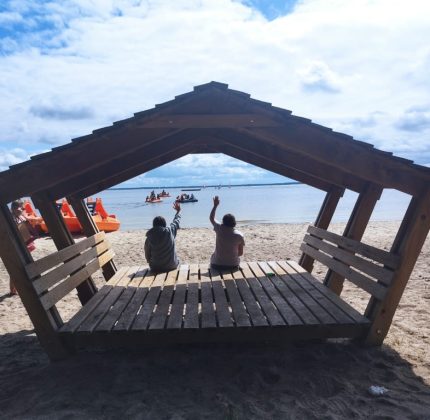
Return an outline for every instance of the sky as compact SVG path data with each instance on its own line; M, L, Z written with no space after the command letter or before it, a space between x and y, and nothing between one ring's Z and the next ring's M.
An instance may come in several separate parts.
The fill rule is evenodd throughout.
M426 166L430 166L430 2L419 0L284 0L1 0L0 8L0 170L86 134L192 90L193 86L213 81L227 83L230 88L249 93L252 97L292 111L294 115L301 116ZM230 184L287 181L287 179L223 155L190 155L126 182L125 186Z

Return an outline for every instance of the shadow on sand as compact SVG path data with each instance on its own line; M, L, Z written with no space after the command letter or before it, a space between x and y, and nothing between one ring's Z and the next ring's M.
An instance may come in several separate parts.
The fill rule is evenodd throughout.
M302 343L281 347L225 345L221 346L185 346L137 351L104 351L82 352L62 362L50 363L32 331L22 331L18 333L2 335L0 347L2 357L0 410L4 418L106 418L191 419L229 419L273 418L314 419L329 418L420 419L429 418L430 389L413 371L411 365L389 347L373 348L362 348L346 341L315 343ZM367 390L372 385L382 385L389 390L384 396L374 397Z

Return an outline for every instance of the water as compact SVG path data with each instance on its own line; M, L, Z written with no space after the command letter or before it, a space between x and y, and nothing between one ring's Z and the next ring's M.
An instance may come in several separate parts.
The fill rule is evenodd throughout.
M326 193L298 183L297 185L240 187L207 188L192 192L199 201L195 203L182 203L181 227L210 227L209 216L212 206L212 196L219 195L221 202L217 212L217 219L221 219L225 213L231 213L235 215L239 226L247 224L264 223L298 223L313 222L316 218ZM102 198L106 210L111 214L115 214L121 222L121 230L147 229L152 226L152 221L155 216L161 215L169 222L173 217L175 212L172 208L175 197L181 193L180 189L171 188L167 190L172 196L168 198L163 198L163 202L151 204L144 202L150 190L109 190L96 195ZM372 220L401 220L406 210L410 197L405 194L392 190L385 190L374 211ZM346 192L339 204L333 219L334 223L347 221L357 198L357 194L352 192Z

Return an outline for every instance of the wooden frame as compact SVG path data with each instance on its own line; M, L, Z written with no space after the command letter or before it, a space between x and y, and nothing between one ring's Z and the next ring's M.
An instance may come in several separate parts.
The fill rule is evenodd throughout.
M308 282L314 259L319 259L329 268L324 285L315 286L331 296L341 294L344 277L355 282L372 294L365 316L371 323L362 339L369 344L381 344L388 331L397 306L430 227L430 169L374 148L373 146L291 114L291 112L251 98L248 94L229 89L225 84L211 82L147 111L137 113L132 117L84 136L0 173L0 255L17 288L41 342L52 359L60 358L69 352L68 342L57 335L62 322L55 308L38 295L32 278L26 270L33 262L9 213L8 203L23 196L30 196L46 221L57 248L65 252L76 245L55 205L55 200L64 197L69 198L87 237L100 234L81 199L190 153L223 153L328 192L314 225L305 238L300 266L288 267L266 263L253 267L257 278L267 278L268 270L296 270L298 276ZM369 266L358 254L370 250L359 243L383 188L394 188L411 196L411 202L389 255L399 263L394 267ZM333 234L327 231L337 205L346 188L359 193L359 197L342 237L337 236L333 244ZM84 271L69 284L78 287L78 295L84 307L101 295L92 282L90 270L84 280ZM106 282L117 281L128 269L117 268L112 258L101 263ZM204 275L199 284L201 294L208 293L208 284ZM343 337L358 336L344 324L342 331ZM178 300L183 294L182 275L178 274L178 296ZM251 327L243 339L266 336L256 334ZM215 282L214 296L221 299L220 284ZM302 329L302 337L314 336L311 330ZM238 302L238 297L228 283L233 301ZM190 297L195 296L195 286L191 286ZM325 329L322 337L333 336ZM369 284L369 274L377 277ZM201 340L209 340L207 334L202 334ZM261 279L263 288L270 284ZM163 341L163 335L157 336L157 340Z

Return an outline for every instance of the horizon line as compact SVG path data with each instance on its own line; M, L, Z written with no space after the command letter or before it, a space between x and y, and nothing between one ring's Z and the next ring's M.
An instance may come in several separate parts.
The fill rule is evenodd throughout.
M114 187L106 189L108 190L139 190L146 189L151 190L160 189L191 188L202 188L200 189L209 188L219 188L225 187L229 188L232 187L255 186L262 186L291 185L302 184L301 182L293 181L288 182L278 183L260 183L238 184L222 184L200 185L190 185L168 186L155 186L147 187L143 186L139 187Z

